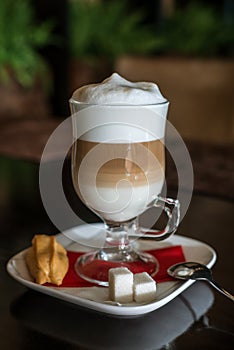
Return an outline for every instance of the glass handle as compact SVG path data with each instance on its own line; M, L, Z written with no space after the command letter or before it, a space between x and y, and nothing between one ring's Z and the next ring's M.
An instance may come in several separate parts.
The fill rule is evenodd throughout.
M163 210L166 214L168 218L167 224L165 228L161 230L157 230L140 228L140 229L139 233L135 234L129 234L129 238L139 238L147 240L151 240L160 241L165 239L172 235L177 229L179 225L180 217L180 204L178 200L177 199L165 198L159 196L148 205L148 209L154 207L163 209Z

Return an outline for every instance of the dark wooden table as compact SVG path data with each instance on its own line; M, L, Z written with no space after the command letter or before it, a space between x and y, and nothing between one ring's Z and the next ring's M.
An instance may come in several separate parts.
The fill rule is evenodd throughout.
M55 233L56 229L49 220L40 200L37 175L38 167L37 163L15 161L5 158L5 173L11 167L10 175L1 178L0 219L0 322L0 350L8 350L47 349L51 348L62 349L146 349L233 349L234 343L234 303L215 291L211 290L205 282L196 283L183 294L160 309L138 318L115 318L83 309L79 307L27 289L11 278L6 271L5 266L10 257L30 245L31 239L35 233ZM233 262L233 249L234 243L233 226L234 204L230 199L218 198L199 195L195 193L188 211L179 228L177 233L206 242L217 251L218 258L213 270L214 278L229 291L234 293Z

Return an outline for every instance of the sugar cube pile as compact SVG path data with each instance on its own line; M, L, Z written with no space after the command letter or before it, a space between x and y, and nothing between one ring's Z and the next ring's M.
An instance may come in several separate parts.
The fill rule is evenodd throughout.
M146 303L155 300L156 296L156 283L150 275L146 272L139 273L133 274L130 270L125 267L120 267L118 268L111 268L109 271L109 296L112 301L123 303L129 303L133 301L140 303Z

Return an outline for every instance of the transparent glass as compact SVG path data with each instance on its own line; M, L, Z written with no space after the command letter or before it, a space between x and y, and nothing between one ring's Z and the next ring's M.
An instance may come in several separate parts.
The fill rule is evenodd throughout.
M76 193L86 206L94 212L104 221L106 230L106 240L103 248L81 255L76 264L76 270L84 279L104 286L108 286L108 270L112 267L126 266L133 272L141 272L145 271L152 275L158 271L158 263L154 257L144 252L136 251L134 242L137 238L142 237L157 240L162 240L168 237L176 231L179 221L179 201L169 198L165 198L160 195L165 180L165 153L164 140L168 102L152 105L98 105L86 104L70 99L70 106L72 114L73 143L72 152L72 175L73 183ZM168 216L167 226L162 231L145 230L139 226L138 217L150 207L160 207Z

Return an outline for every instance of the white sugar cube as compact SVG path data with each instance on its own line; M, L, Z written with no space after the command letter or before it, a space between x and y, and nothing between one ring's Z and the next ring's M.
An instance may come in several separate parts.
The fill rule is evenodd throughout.
M134 300L139 303L142 303L149 302L156 299L156 283L153 279L148 273L144 272L142 273L138 273L134 275L133 291L134 295Z
M121 268L111 268L109 271L109 296L112 301L114 301L122 303L128 303L133 301L133 274L131 271L124 267L119 267Z

